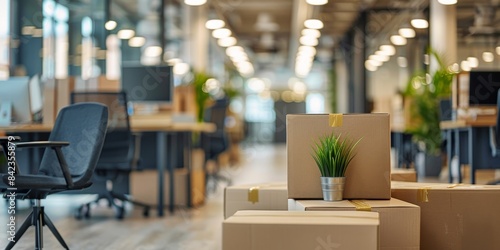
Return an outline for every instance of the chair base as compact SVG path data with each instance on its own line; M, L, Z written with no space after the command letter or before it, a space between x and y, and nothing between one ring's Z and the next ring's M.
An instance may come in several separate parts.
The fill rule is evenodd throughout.
M35 249L43 249L43 226L47 226L59 242L65 249L69 249L69 248L60 234L48 216L44 212L44 207L40 205L40 200L37 200L36 203L31 212L16 233L12 242L11 240L5 249L8 250L12 249L26 231L30 226L35 226Z
M92 204L98 204L100 200L104 199L108 202L108 206L116 208L117 210L116 219L123 219L125 214L125 204L120 205L115 202L115 199L119 200L123 202L129 202L135 205L143 207L143 216L148 218L151 206L147 204L140 202L135 201L129 198L122 194L118 194L111 191L109 191L104 194L99 194L96 200L82 205L78 209L75 218L79 219L86 218L90 218L90 209Z

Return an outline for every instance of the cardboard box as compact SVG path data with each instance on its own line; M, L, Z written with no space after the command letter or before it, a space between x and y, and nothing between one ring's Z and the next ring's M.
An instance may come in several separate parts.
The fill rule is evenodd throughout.
M130 174L130 193L133 198L138 201L153 205L157 205L158 195L158 172L155 170L144 170L140 171L135 171ZM193 206L198 206L204 204L205 198L205 173L200 170L193 170L191 174L191 198ZM175 171L174 180L174 201L176 206L187 206L187 182L188 172L184 169L179 169ZM169 205L169 199L170 195L169 188L169 175L167 171L165 171L164 178L164 199L165 205Z
M322 199L322 193L320 181L320 172L311 154L313 150L312 146L317 142L318 138L332 133L346 135L355 140L362 138L356 147L356 155L351 162L346 173L346 181L344 191L344 199L390 199L390 127L388 114L349 114L341 116L341 125L333 127L330 124L330 119L336 116L324 114L325 115L287 115L287 143L288 185L288 198L297 199Z
M419 249L420 243L420 207L394 198L390 200L345 200L337 202L328 202L321 200L289 200L289 210L300 211L369 211L378 212L380 217L380 249L385 249L414 250Z
M392 169L391 174L391 181L395 181L412 182L416 182L417 180L417 175L415 170L413 169Z
M378 249L378 235L379 219L377 213L369 212L301 212L279 211L240 211L223 222L223 235L222 250L270 250L285 249L289 250L320 249Z
M421 210L421 249L451 249L455 250L466 249L500 249L500 186L443 184L400 182L392 182L392 195L397 198L420 206Z
M265 184L232 186L225 188L224 199L224 215L226 219L238 211L243 210L288 210L287 187L286 183L269 183Z

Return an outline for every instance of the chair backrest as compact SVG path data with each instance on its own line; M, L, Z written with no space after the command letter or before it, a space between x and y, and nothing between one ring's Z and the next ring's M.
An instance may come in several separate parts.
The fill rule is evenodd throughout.
M227 111L227 109L229 105L229 100L227 99L219 99L221 100L216 100L214 104L206 109L205 112L204 117L204 121L207 122L213 123L216 125L217 131L224 130Z
M216 131L211 133L202 133L201 140L201 145L205 151L206 158L212 158L223 152L228 149L229 145L229 139L226 131L225 130L225 122L227 113L227 109L229 105L229 99L219 99L211 106L206 109L204 115L204 122L214 123L216 126Z
M118 168L122 167L129 168L133 157L134 147L130 126L129 116L127 110L127 98L125 92L75 92L71 94L71 103L92 102L102 103L108 107L109 111L108 127L104 145L101 154L97 168L99 169L108 168Z
M68 166L71 176L75 178L74 181L75 186L82 185L90 181L101 152L107 128L108 118L108 108L102 104L94 103L83 103L68 106L60 110L49 138L50 141L67 141L71 145L61 148ZM56 154L53 149L47 148L44 153L41 162L39 173L50 176L63 177Z

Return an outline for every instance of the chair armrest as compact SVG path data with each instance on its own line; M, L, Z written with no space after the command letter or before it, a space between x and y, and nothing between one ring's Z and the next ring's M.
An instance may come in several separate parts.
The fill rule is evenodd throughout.
M35 141L33 142L29 142L15 143L16 147L21 148L45 147L49 147L55 150L56 155L58 159L59 163L60 166L68 188L71 189L74 185L67 163L62 152L61 148L70 144L69 142L59 141Z
M24 148L43 147L59 147L68 146L69 144L69 142L59 141L36 141L32 142L23 142L15 143L15 144L17 148Z

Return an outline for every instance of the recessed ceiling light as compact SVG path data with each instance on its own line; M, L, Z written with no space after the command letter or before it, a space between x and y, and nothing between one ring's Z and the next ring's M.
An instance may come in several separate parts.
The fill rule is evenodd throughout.
M395 45L399 46L406 45L407 41L406 38L403 37L399 35L393 35L390 37L390 41Z
M299 40L301 45L310 46L314 46L318 45L318 39L314 37L307 36L303 36L299 38L301 39Z
M319 38L321 36L321 32L319 30L315 29L303 29L301 33L304 36L311 36L317 38Z
M311 29L322 29L324 26L323 22L321 20L317 19L309 19L305 21L304 24L305 27Z
M414 28L423 29L428 28L429 24L427 20L422 17L418 17L411 20L411 24Z
M439 3L445 5L453 5L457 3L457 0L438 0Z
M148 57L156 57L160 56L162 52L162 48L159 46L148 46L144 51L144 55Z
M218 40L218 45L222 47L228 47L236 45L237 41L236 38L232 37L224 37L226 38L222 38Z
M469 66L472 68L474 68L478 67L479 63L478 59L475 57L467 57L467 61L469 62Z
M144 37L136 36L138 37L132 37L128 42L129 46L132 47L140 47L144 45L146 40Z
M395 54L396 52L396 50L394 46L392 45L387 44L385 45L381 45L379 48L379 50L385 53L386 55L391 56Z
M212 20L208 20L205 24L205 26L207 29L211 29L213 30L217 29L222 28L225 26L225 22L223 20L217 19L210 19Z
M117 22L112 20L110 20L106 22L105 25L106 30L112 30L116 28L117 24Z
M208 1L206 0L184 0L184 3L191 6L199 6L204 4Z
M134 37L135 33L136 32L130 29L123 29L119 31L118 30L117 36L118 38L123 39L129 39L133 37Z
M485 62L493 62L494 60L494 54L491 52L485 51L487 52L483 52L482 55L482 57Z
M218 39L231 36L232 33L231 30L230 30L226 28L221 28L213 31L212 34L213 37Z
M416 33L414 29L408 27L406 28L400 28L398 32L399 34L400 35L405 38L414 38L416 35Z
M307 3L311 5L323 5L329 2L327 1L329 0L306 0Z

